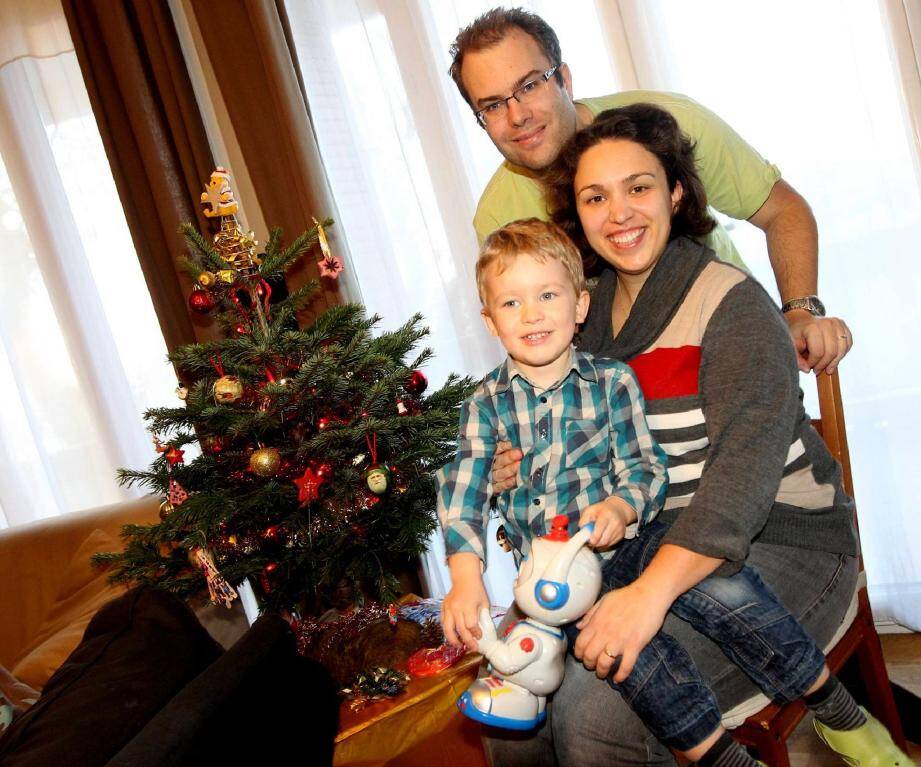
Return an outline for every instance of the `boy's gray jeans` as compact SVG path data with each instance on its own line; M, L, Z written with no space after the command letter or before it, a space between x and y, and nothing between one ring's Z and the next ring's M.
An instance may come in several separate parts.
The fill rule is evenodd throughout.
M487 754L494 767L557 767L604 765L611 767L631 765L675 765L674 760L666 748L659 743L620 697L606 684L569 655L563 684L550 702L547 722L538 731L516 734L490 729L483 739ZM745 563L755 568L820 647L825 647L840 624L856 588L857 563L854 557L755 542ZM664 629L678 639L691 655L703 677L710 683L724 712L760 692L745 675L724 656L718 647L679 619L668 616Z

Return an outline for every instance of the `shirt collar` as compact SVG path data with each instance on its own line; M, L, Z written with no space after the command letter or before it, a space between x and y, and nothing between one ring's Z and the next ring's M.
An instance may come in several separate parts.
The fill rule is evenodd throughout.
M572 371L588 382L597 382L598 378L595 366L590 356L585 353L577 351L571 345L570 350L570 364L558 381L548 388L548 390L554 389L568 377ZM534 386L519 369L511 357L507 357L505 361L498 368L493 387L493 395L506 391L516 377L520 377L531 386Z

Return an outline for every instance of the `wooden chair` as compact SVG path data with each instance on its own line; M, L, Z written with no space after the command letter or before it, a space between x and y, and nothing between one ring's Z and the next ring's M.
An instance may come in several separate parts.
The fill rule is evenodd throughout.
M879 637L876 631L867 594L862 558L860 564L861 576L857 599L857 614L850 626L827 655L827 661L832 673L837 673L848 659L855 658L868 693L870 711L888 728L894 740L904 751L908 751L886 670ZM756 756L771 767L789 767L790 763L786 743L787 739L808 711L801 700L784 706L770 704L732 731L736 739L756 752ZM850 496L854 496L844 418L837 372L830 376L822 374L817 377L820 418L812 422L832 454L842 466L844 487Z

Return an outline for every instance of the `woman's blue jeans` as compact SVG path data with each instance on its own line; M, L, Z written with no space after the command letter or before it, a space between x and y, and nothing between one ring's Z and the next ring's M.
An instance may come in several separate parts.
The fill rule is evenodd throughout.
M675 600L670 612L716 643L727 657L747 675L773 701L784 703L800 698L817 679L826 660L816 644L752 568L744 565L738 573L724 577L711 576ZM720 725L721 715L717 700L684 647L663 629L642 650L629 677L621 683L608 680L660 741L683 752L699 744ZM668 528L656 521L646 526L638 537L623 541L614 557L604 565L602 593L629 585L639 577L657 551ZM572 646L579 633L572 623L566 629Z

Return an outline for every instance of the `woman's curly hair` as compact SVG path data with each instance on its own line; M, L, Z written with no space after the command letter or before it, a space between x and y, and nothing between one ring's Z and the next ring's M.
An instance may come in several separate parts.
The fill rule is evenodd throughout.
M658 159L665 171L669 190L673 191L677 182L682 184L683 195L672 218L669 240L684 236L698 237L708 234L716 225L707 210L706 192L696 170L693 152L695 146L680 129L674 117L668 112L652 104L637 103L601 112L591 124L579 131L566 143L557 159L542 175L551 217L573 240L582 253L587 273L597 272L597 256L589 245L578 216L573 183L579 160L586 151L605 140L626 139L641 145Z

